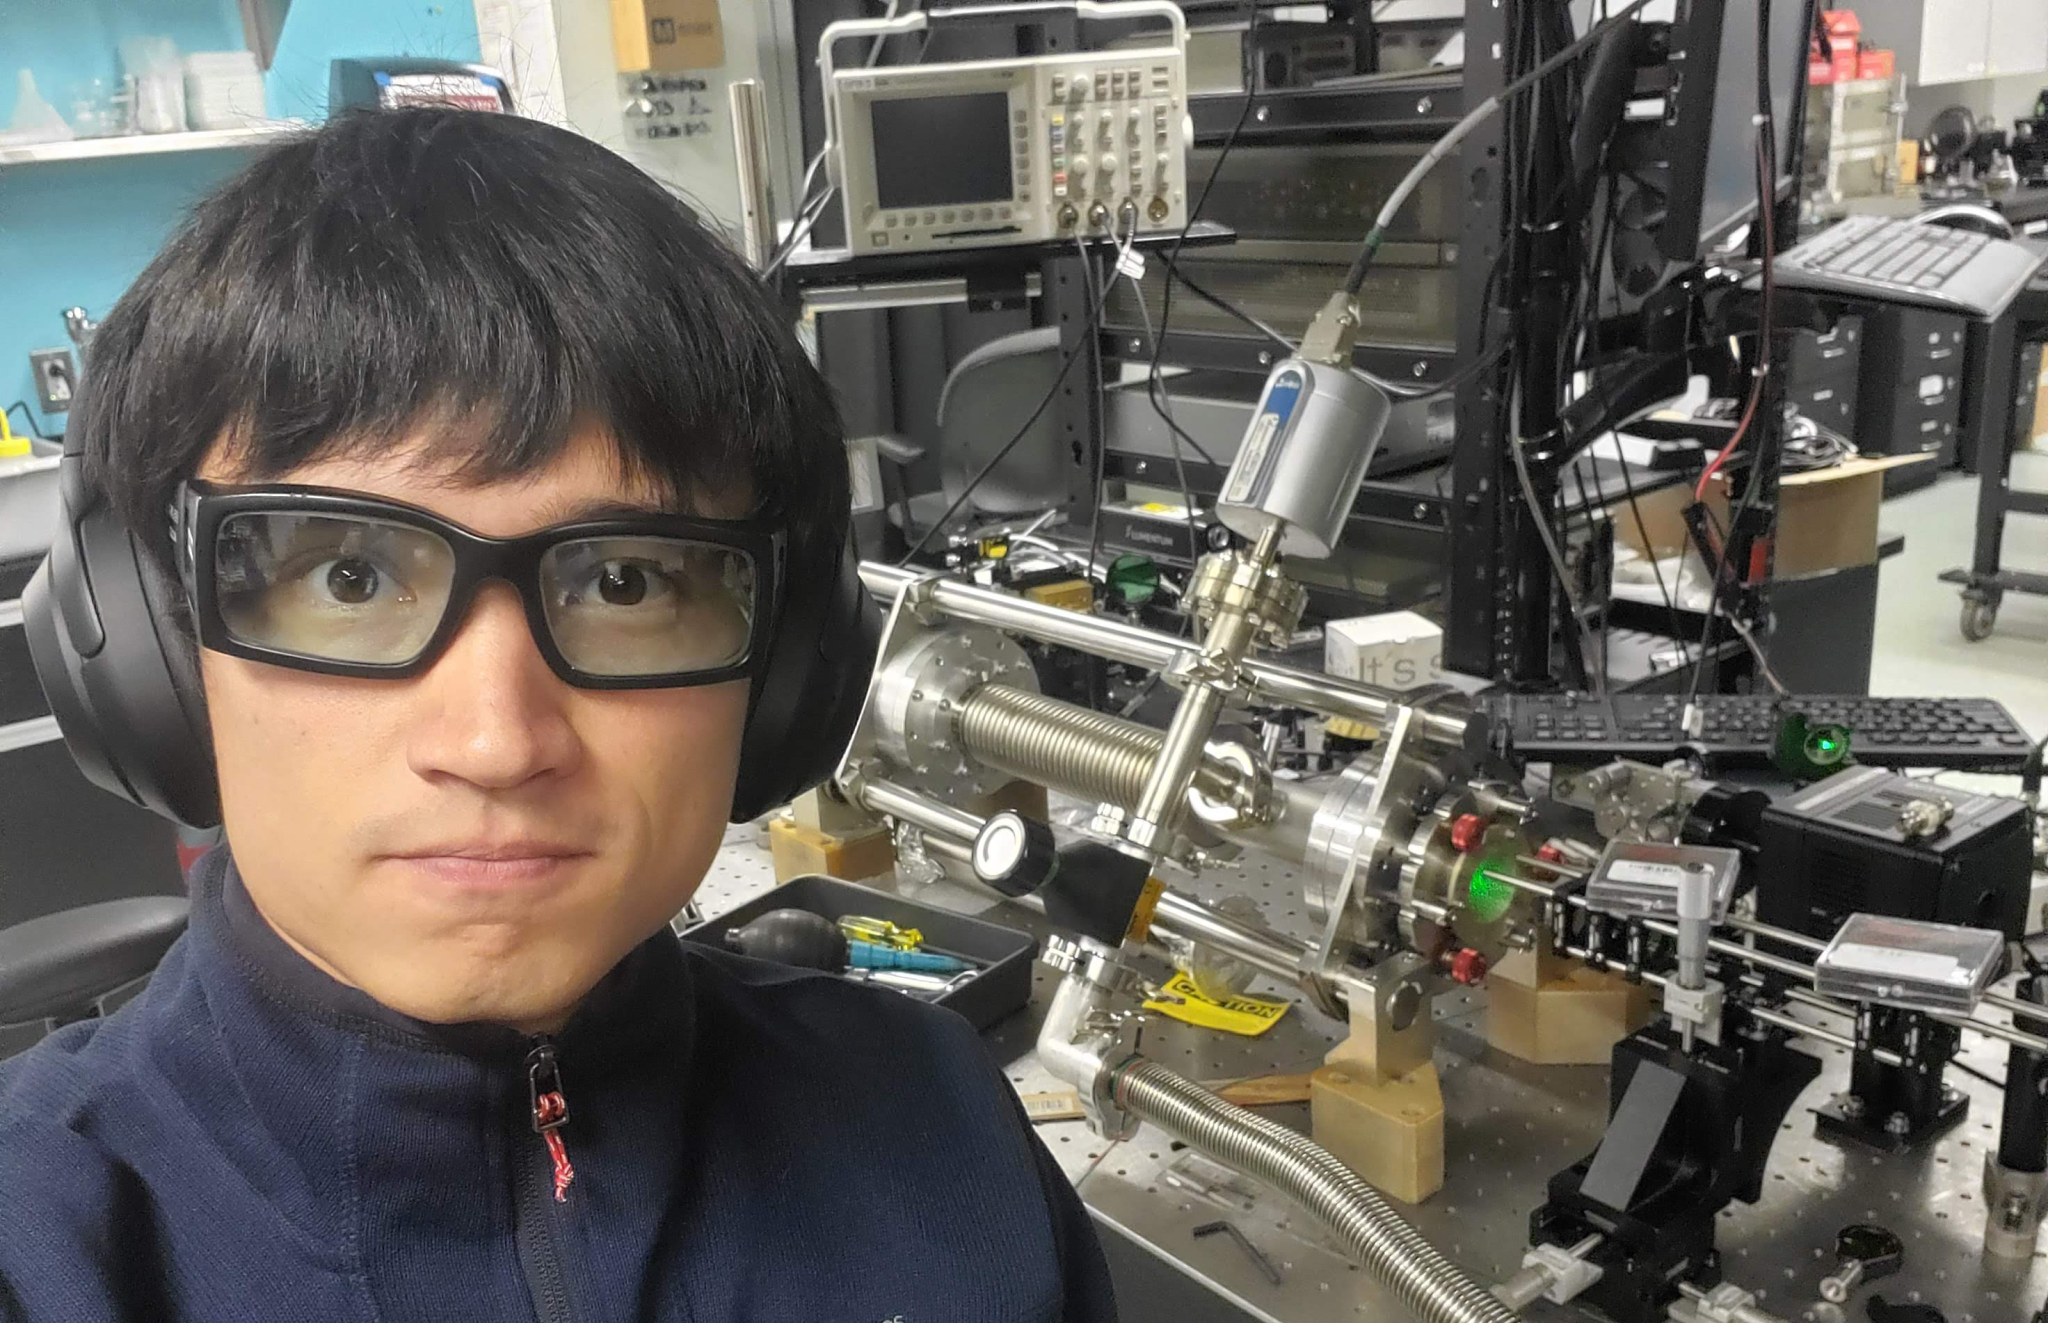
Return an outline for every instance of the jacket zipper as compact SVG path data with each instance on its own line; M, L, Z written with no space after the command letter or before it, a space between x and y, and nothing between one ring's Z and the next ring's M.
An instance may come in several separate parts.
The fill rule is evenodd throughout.
M515 1153L517 1216L517 1247L539 1323L575 1323L555 1234L550 1202L566 1202L566 1192L574 1177L560 1132L569 1115L553 1041L544 1035L534 1037L527 1059L531 1127L545 1141L553 1177L552 1199L535 1163Z

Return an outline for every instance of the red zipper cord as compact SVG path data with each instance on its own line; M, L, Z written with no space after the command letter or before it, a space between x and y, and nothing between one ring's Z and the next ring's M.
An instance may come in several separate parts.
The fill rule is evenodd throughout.
M566 1202L566 1192L576 1176L558 1128L565 1121L567 1112L565 1099L558 1090L539 1094L535 1101L535 1125L541 1132L549 1150L553 1169L554 1197L557 1202Z

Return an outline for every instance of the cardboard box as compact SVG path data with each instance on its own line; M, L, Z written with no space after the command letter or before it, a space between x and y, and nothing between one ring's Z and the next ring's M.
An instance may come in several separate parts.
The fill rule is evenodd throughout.
M2031 450L2048 451L2048 351L2041 354L2041 361L2036 380L2034 408L2028 445Z
M1934 454L1862 457L1831 468L1785 475L1780 482L1780 509L1774 563L1775 576L1783 578L1872 563L1877 560L1878 520L1885 471L1910 464L1934 462ZM1693 500L1690 485L1678 484L1642 495L1637 503L1642 519L1641 531L1624 501L1615 511L1616 538L1642 552L1667 556L1690 543L1682 512ZM1729 508L1728 480L1724 474L1709 487L1705 502L1722 528L1726 526Z
M667 73L720 68L725 64L721 23L717 0L610 0L616 67L623 72L649 71Z
M1858 79L1889 79L1895 75L1895 53L1889 49L1879 50L1860 49L1858 53L1857 74Z
M1775 577L1791 577L1877 562L1878 513L1883 493L1883 472L1910 464L1935 462L1932 453L1856 458L1835 467L1783 476L1780 485L1780 508L1774 564ZM1720 501L1727 502L1726 482L1721 482Z
M1399 611L1327 622L1324 628L1325 672L1331 675L1401 691L1437 682L1443 677L1441 627L1412 611Z

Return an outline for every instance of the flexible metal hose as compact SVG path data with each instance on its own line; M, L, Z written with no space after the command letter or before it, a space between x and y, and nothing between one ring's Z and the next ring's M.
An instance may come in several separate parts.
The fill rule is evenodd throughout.
M1381 1195L1334 1156L1296 1132L1227 1102L1157 1063L1138 1058L1112 1071L1114 1101L1134 1115L1156 1124L1213 1159L1275 1187L1319 1217L1355 1250L1365 1271L1389 1289L1422 1323L1518 1323L1518 1315L1432 1246Z
M1137 802L1163 742L1162 732L1138 723L1091 711L1053 698L1000 684L985 684L962 702L958 717L958 734L961 745L974 760L999 771L1087 798L1127 805ZM1229 801L1238 786L1236 773L1222 764L1205 758L1195 776L1193 787L1215 800Z

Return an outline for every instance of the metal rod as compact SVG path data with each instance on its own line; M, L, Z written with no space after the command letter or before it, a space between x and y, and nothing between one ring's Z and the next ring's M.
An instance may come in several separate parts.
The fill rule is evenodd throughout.
M930 854L937 855L950 861L971 868L972 847L934 832L925 832L922 836L922 846Z
M1805 1023L1785 1014L1760 1007L1745 1007L1749 1015L1759 1021L1817 1041L1852 1050L1856 1049L1856 1040L1852 1037ZM1881 1055L1893 1058L1887 1064L1896 1066L1902 1064L1895 1053L1886 1052Z
M1921 1012L1933 1020L2036 1051L2048 1052L2048 1040L2003 1025L1966 1016L1956 1016L1933 1012ZM1812 984L1816 974L1811 967L1718 938L1709 943L1712 950L1758 967L1773 970ZM1659 921L1646 919L1640 921L1647 930L1675 937L1677 928Z
M905 821L925 832L946 837L970 845L981 829L982 820L966 812L915 793L885 780L864 781L860 787L861 798L869 810Z
M1486 874L1487 878L1507 884L1514 888L1548 899L1554 899L1558 889L1556 885L1512 875L1489 869Z
M1826 948L1827 943L1796 932L1742 917L1731 915L1725 920L1726 925L1735 929L1818 953Z
M1592 960L1592 953L1584 947L1561 946L1556 948L1559 953L1575 959ZM1659 987L1666 987L1671 980L1666 977L1647 970L1641 970L1638 975L1643 982Z
M1308 949L1306 944L1286 935L1273 932L1217 912L1169 889L1162 893L1154 916L1154 930L1198 943L1245 961L1267 974L1291 983L1299 981Z
M1176 708L1161 747L1133 809L1126 835L1135 845L1157 853L1165 847L1185 807L1186 796L1223 703L1223 690L1200 682L1186 690Z
M1561 861L1549 861L1530 856L1518 856L1513 861L1518 864L1547 871L1556 872L1570 880L1585 877L1591 870L1587 868Z
M1758 1020L1800 1036L1853 1050L1856 1045L1853 1038L1799 1021L1787 1015L1761 1007L1744 1006L1743 1011ZM1903 1065L1903 1061L1897 1054L1883 1049L1878 1049L1872 1054L1880 1061L1893 1066ZM1578 959L1589 959L1589 952L1584 947L1560 947L1560 953ZM1671 980L1648 971L1642 971L1640 976L1644 982L1663 987Z
M1164 670L1190 648L1187 641L1101 617L1089 616L951 579L931 579L930 602L940 610L959 619L979 622L1079 651L1155 670ZM1252 658L1243 662L1243 673L1264 696L1277 703L1378 724L1387 723L1401 703L1397 695L1375 687ZM869 591L893 600L904 587L925 577L918 571L868 560L859 569ZM1417 730L1439 743L1462 744L1466 723L1462 718L1440 713L1416 712Z
M1741 931L1818 953L1826 949L1830 943L1794 931L1737 916L1730 916L1725 921L1727 925ZM1986 991L1979 999L1980 1003L2016 1014L2030 1015L2038 1010L2024 1002L2001 993Z
M761 82L751 78L735 80L729 87L729 92L740 210L740 226L743 251L749 265L757 270L766 262L775 245L773 205L769 187L770 169L768 157L765 106Z
M1162 934L1199 943L1238 958L1270 975L1292 983L1300 981L1307 943L1211 909L1190 898L1166 889L1159 898L1153 924ZM864 781L860 788L863 802L868 809L908 822L925 833L924 844L929 851L956 862L968 863L971 844L981 829L983 819L886 781Z

